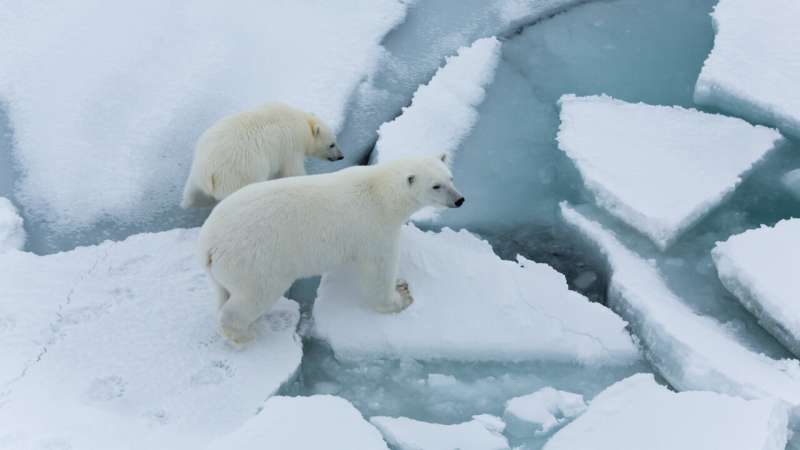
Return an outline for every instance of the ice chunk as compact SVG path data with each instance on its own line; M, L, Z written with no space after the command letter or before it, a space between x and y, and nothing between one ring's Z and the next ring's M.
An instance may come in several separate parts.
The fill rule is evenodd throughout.
M565 95L559 100L561 125L558 134L559 148L571 158L580 172L587 187L595 196L598 204L647 236L663 249L717 205L740 183L741 177L772 148L781 137L777 131L759 126L753 126L739 119L705 113L675 106L660 106L628 103L605 96L580 97Z
M403 113L391 122L384 123L378 130L379 137L373 154L377 163L389 161L411 156L431 156L446 155L448 165L452 165L456 149L478 120L477 106L482 102L485 95L484 87L491 83L500 58L501 44L495 37L477 40L469 47L462 47L456 56L450 57L442 68L438 70L430 82L417 90L409 107L403 109ZM433 208L426 208L413 215L414 220L429 220L435 218L440 210Z
M760 324L796 355L800 355L800 303L798 297L800 290L800 279L797 275L800 270L800 219L792 219L779 222L773 227L763 227L745 232L720 243L713 249L712 254L720 279L727 289L738 298L743 305L758 318Z
M419 87L415 93L410 106L403 108L402 114L393 120L382 125L378 130L379 137L375 149L376 163L384 162L410 156L437 155L444 153L450 157L479 118L475 109L482 101L485 95L484 87L491 83L500 58L501 44L494 36L477 40L471 46L459 48L457 55L447 58L445 65L438 70L428 84Z
M621 244L612 233L567 205L562 203L561 212L565 221L597 245L608 260L612 273L609 289L609 305L617 312L627 319L644 348L646 356L663 377L674 387L680 390L707 390L749 398L775 397L793 405L800 405L800 366L796 360L776 360L745 347L720 323L711 317L698 315L667 287L656 268Z
M650 374L638 374L616 383L597 396L584 414L562 429L544 446L544 450L609 449L622 450L784 450L788 437L788 409L785 404L773 399L746 400L716 393L703 391L675 393L658 384Z
M308 397L288 397L278 396L268 399L259 413L234 432L218 439L210 446L208 450L226 450L230 449L251 450L273 449L278 450L389 450L379 432L363 418L359 412L346 399L328 395L317 395Z
M800 200L800 169L795 169L784 174L781 178L781 182L785 189L792 195L797 199Z
M423 422L403 417L394 418L390 417L372 417L369 421L380 430L388 442L399 450L502 450L510 448L507 441L501 434L502 428L498 422L503 423L499 418L486 415L474 416L472 421L450 425L446 425Z
M16 209L12 203L4 197L0 197L0 254L10 250L20 250L24 247L26 235L23 225L23 220L18 214Z
M800 3L794 0L777 0L770 3L768 9L758 2L746 0L719 0L712 14L713 24L716 33L713 49L704 64L695 88L694 97L697 104L711 105L753 121L764 123L780 128L787 134L800 138L800 92L797 88L797 81L800 77L800 54L797 50L797 25L800 21Z
M505 421L508 425L511 432L516 435L530 435L547 433L563 422L580 414L587 408L582 395L558 390L551 387L547 387L527 395L513 398L507 402L504 415Z
M0 375L0 441L12 448L29 448L46 442L63 442L74 448L117 448L122 441L134 448L181 448L207 444L213 437L235 429L295 373L303 353L296 329L300 314L297 303L284 299L257 324L258 339L243 351L232 351L216 333L215 300L195 251L197 230L177 230L163 233L136 235L122 242L108 242L46 257L15 251L0 255L0 352L3 356Z
M268 101L282 101L316 113L336 130L341 128L350 94L377 65L381 53L380 42L384 35L404 18L405 3L395 0L351 0L335 3L291 2L287 4L251 2L234 12L230 6L212 1L168 5L156 0L148 0L112 8L95 0L61 1L45 6L15 0L5 5L0 20L0 54L3 60L0 88L14 133L15 155L24 175L18 183L17 197L27 214L56 226L59 231L66 232L109 220L128 223L149 218L178 205L180 188L190 165L194 141L207 126L220 117Z
M462 360L505 361L543 360L614 364L626 364L638 359L638 353L625 329L625 322L602 305L590 302L581 295L568 289L564 276L548 266L519 257L517 262L501 260L493 252L489 244L463 230L459 232L445 229L439 233L424 232L409 224L402 229L400 240L399 277L408 281L415 303L399 314L381 314L373 311L361 292L357 275L350 268L323 275L313 312L317 335L328 341L338 357L354 358L377 356Z

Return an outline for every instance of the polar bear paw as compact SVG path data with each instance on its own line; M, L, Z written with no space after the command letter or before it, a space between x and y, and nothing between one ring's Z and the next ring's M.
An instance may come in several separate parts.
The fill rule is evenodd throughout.
M410 292L408 282L404 280L397 280L397 281L390 304L377 305L376 310L382 313L395 313L403 311L414 302L414 300Z
M246 329L244 330L227 326L221 323L218 328L219 334L224 337L227 341L235 347L239 348L254 339L254 335Z

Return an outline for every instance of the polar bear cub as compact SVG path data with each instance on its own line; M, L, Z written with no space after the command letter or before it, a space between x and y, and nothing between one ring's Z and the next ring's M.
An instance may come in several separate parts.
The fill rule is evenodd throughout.
M185 185L181 204L183 208L212 206L214 200L219 201L248 184L278 178L305 175L304 157L311 156L332 161L344 159L342 154L329 127L313 115L281 103L269 103L257 109L226 117L213 125L201 135L197 143L190 173Z
M460 207L465 200L454 186L451 173L441 156L403 159L372 166L356 166L333 173L283 179L249 185L217 204L199 232L200 256L216 290L219 304L219 328L222 335L236 344L251 340L249 326L274 305L296 279L321 274L347 264L354 264L360 274L360 281L373 308L381 313L402 311L413 301L406 283L397 281L398 241L401 227L415 211L427 206Z

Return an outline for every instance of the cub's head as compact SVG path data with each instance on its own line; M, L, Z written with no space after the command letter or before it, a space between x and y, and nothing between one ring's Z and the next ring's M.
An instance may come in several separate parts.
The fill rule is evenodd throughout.
M447 158L445 153L437 157L430 157L420 158L408 167L405 182L413 197L419 207L434 206L452 208L458 208L466 201L454 186L452 173L446 164Z
M314 116L310 116L308 120L311 134L311 143L306 151L306 155L315 157L321 159L326 159L330 161L338 161L344 158L341 151L336 144L335 137L329 127L323 122Z

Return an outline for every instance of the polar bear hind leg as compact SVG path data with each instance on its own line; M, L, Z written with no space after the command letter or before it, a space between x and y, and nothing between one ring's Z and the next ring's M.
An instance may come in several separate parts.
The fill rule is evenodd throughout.
M230 288L230 297L221 307L219 311L219 331L225 338L234 344L241 345L255 338L250 328L262 315L270 310L288 288L291 283L274 283L269 286L238 286Z

